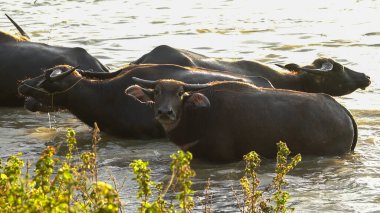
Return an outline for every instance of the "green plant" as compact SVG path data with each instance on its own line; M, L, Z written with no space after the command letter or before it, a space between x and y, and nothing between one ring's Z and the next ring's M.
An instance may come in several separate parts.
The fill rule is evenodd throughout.
M244 195L244 207L240 210L243 212L259 212L263 211L264 212L268 211L268 205L267 200L263 198L263 192L258 190L257 189L259 185L260 181L259 180L256 172L260 165L261 160L256 152L251 152L242 157L245 162L244 176L240 179L240 183L242 187Z
M152 194L151 188L155 183L150 180L150 174L151 170L152 169L148 168L149 162L145 162L141 160L134 160L130 165L130 166L133 170L134 175L135 173L135 178L133 178L138 184L139 188L137 194L137 198L141 199L141 205L138 210L140 212L144 212L148 209L152 208L152 206L149 202L149 198Z
M267 198L264 196L263 191L256 190L260 183L256 173L261 161L257 153L253 151L244 156L245 165L244 176L240 179L240 183L242 187L244 195L244 205L238 205L243 206L240 210L243 212L279 212L284 213L288 211L292 211L295 209L287 208L286 204L289 198L289 193L283 190L283 186L287 184L285 177L301 160L301 156L302 155L298 154L291 158L290 162L288 164L288 158L290 151L286 145L286 144L280 141L277 145L278 149L277 156L276 170L275 168L276 175L273 179L271 186L269 187L274 189L273 195Z
M117 189L105 182L99 181L97 175L98 171L97 164L97 146L100 141L99 130L95 123L92 142L92 150L75 155L76 145L75 130L67 129L68 150L64 158L59 159L56 155L56 148L48 146L41 154L35 165L34 174L30 174L31 163L21 160L22 153L9 157L4 166L0 158L0 212L117 212L121 211L121 203ZM167 184L151 181L151 170L148 163L141 160L134 160L130 165L135 175L134 179L138 185L137 197L141 200L137 211L143 213L157 213L192 212L194 207L192 184L191 178L195 176L195 171L189 166L193 155L189 152L178 151L170 156L172 160L170 168L172 174ZM245 166L244 175L240 180L243 192L244 203L238 203L241 212L285 212L294 210L286 206L290 194L282 188L287 184L285 177L301 160L301 155L296 155L288 162L290 152L285 143L279 141L278 145L277 161L275 170L276 174L270 187L274 192L265 192L258 190L260 183L257 173L261 161L257 153L251 152L244 156ZM209 180L206 187L206 200L204 204L204 212L211 212L211 206L208 207L210 182ZM169 189L173 190L176 200L166 200ZM26 163L25 173L22 171Z
M152 181L150 176L151 170L149 167L149 162L145 162L141 160L134 160L130 165L135 176L134 180L138 183L139 188L137 192L137 197L141 199L141 204L137 211L140 212L191 212L194 206L194 203L192 195L194 193L191 189L192 183L189 179L195 176L195 172L191 169L190 164L193 155L189 152L178 151L177 153L171 155L172 160L171 167L172 175L164 190L163 189L163 183L156 183ZM175 207L172 203L165 200L165 196L169 188L171 187L175 189L177 186L181 187L176 197L179 203L179 207L181 211L175 210ZM150 203L149 199L152 195L152 186L155 186L158 193L157 198L154 202Z
M192 181L189 179L195 176L195 171L191 169L190 164L190 163L192 159L192 154L189 152L178 151L176 154L172 154L170 157L172 158L171 168L172 172L177 179L178 182L180 187L181 187L180 191L182 191L175 197L179 200L180 204L180 208L186 213L187 212L191 212L194 206L194 203L192 195L194 192L192 189L191 191Z
M288 192L283 190L283 186L287 184L286 180L285 179L285 175L289 173L302 159L301 155L299 154L298 154L291 158L290 162L288 164L288 157L290 153L290 151L286 145L286 144L280 141L277 145L278 149L277 158L277 162L275 172L276 172L276 176L273 180L272 184L276 191L275 192L272 198L275 201L276 205L274 208L274 212L281 212L283 213L287 211L287 209L286 204L289 198L289 194ZM292 211L295 209L289 209Z
M92 152L86 152L81 154L79 159L75 159L73 152L76 148L75 130L68 129L67 133L68 151L64 159L58 159L55 155L56 151L54 147L47 147L42 153L36 164L33 177L29 173L30 163L28 162L25 174L22 174L22 169L24 165L24 161L20 159L21 154L9 157L5 165L0 162L0 208L1 212L118 212L121 205L117 191L108 183L97 181L96 173L96 153ZM93 150L95 150L96 144L99 140L95 138L99 131L96 127L94 131Z

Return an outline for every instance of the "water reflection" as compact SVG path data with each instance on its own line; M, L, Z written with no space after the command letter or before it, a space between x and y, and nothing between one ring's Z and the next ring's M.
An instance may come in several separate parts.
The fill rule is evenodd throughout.
M161 44L192 50L210 56L243 59L253 59L272 64L294 62L306 65L319 56L328 56L353 69L371 76L372 84L366 89L337 99L352 111L359 126L359 140L355 154L338 157L306 157L288 178L290 184L287 188L292 196L291 201L297 212L373 212L380 211L380 150L379 143L380 97L379 88L380 76L377 72L380 66L380 60L378 56L379 34L378 26L380 2L348 0L330 1L324 0L316 2L296 0L292 1L264 1L254 7L252 1L189 1L183 2L163 1L159 2L115 0L110 1L94 0L77 1L37 0L35 5L32 1L16 1L11 4L4 0L0 0L0 9L13 17L35 41L64 46L82 46L112 69L118 68L134 60ZM26 159L37 159L40 152L48 145L60 146L58 156L64 156L66 128L71 127L77 132L79 151L89 150L91 138L90 129L67 112L55 113L51 130L47 114L28 113L23 109L0 108L0 155L4 158L21 151ZM151 161L154 180L167 180L170 173L168 165L170 161L168 155L176 151L177 147L165 140L153 141L129 141L104 135L99 147L100 179L107 180L112 173L120 186L127 175L127 182L121 192L128 213L137 208L134 193L138 187L130 180L133 176L129 168L129 163L134 159L140 158ZM236 203L233 190L240 190L238 186L242 166L241 162L224 165L215 165L194 161L193 166L198 174L194 181L197 195L202 195L207 179L211 178L212 209L218 212L236 212ZM273 160L264 160L259 172L263 185L269 184L274 175L273 170L275 164ZM0 17L1 30L16 32L5 17ZM201 211L201 197L197 201L196 212Z

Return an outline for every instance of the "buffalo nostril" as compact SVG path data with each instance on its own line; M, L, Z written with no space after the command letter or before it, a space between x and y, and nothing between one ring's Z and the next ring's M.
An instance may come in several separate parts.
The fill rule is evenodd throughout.
M174 111L171 109L158 109L157 111L157 115L163 115L170 116L174 115Z

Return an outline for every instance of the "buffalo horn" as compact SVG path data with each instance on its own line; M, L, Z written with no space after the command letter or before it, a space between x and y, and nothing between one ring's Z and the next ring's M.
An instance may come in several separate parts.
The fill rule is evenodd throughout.
M9 16L6 14L5 15L12 23L17 29L21 35L29 39L30 39L30 38L22 28Z
M287 69L286 68L285 66L278 64L274 64L277 66L283 69Z
M275 64L275 65L284 69L286 69L292 71L302 71L315 74L323 74L323 73L331 71L333 68L333 64L329 62L324 62L321 67L322 68L317 69L305 68L297 66L294 66L297 64L288 64L284 66L283 65Z
M278 64L274 64L277 66L284 69L291 71L299 71L300 69L299 65L297 64L292 63L290 64L286 64L285 66Z
M321 67L322 68L316 69L305 68L301 68L299 69L305 72L308 72L316 74L321 74L331 71L333 68L333 64L329 62L324 62Z
M120 74L123 70L119 70L114 72L96 72L81 70L77 70L83 77L90 78L94 78L102 80L107 79L113 78L114 77Z
M198 90L211 86L208 84L184 84L184 86L183 86L185 91L191 91Z
M145 87L146 88L152 88L156 85L156 81L147 80L138 78L136 77L132 77L133 80L141 86Z
M80 66L76 66L71 69L56 76L51 78L52 81L53 79L53 81L62 79L67 76L69 75L79 67Z

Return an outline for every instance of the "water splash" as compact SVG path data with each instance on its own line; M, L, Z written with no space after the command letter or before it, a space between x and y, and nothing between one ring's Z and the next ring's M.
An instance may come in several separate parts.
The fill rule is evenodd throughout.
M51 116L49 112L48 113L48 119L49 125L49 129L52 129L51 118Z

